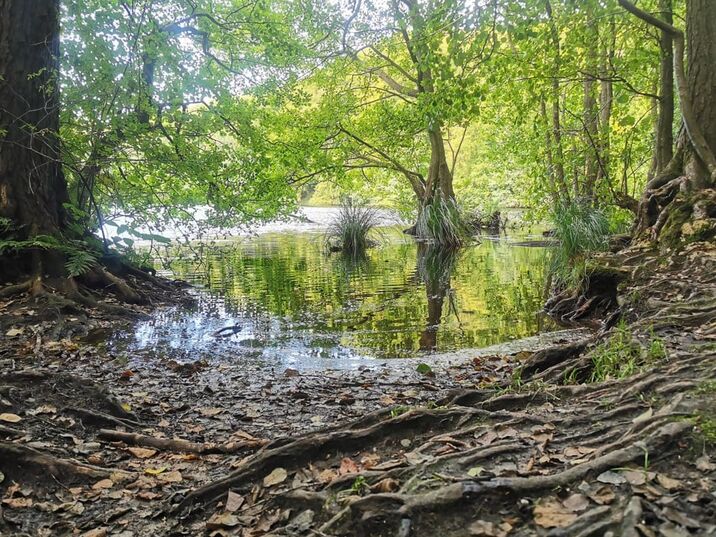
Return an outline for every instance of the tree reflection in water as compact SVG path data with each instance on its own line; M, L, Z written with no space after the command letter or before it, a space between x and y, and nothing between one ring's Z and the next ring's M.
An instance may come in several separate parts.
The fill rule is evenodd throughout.
M175 275L209 289L210 293L199 313L233 319L245 326L242 336L261 346L290 346L314 349L322 356L334 356L344 351L382 358L414 356L418 352L442 351L485 346L535 334L547 328L540 314L546 269L545 250L488 241L458 250L445 250L414 242L396 232L389 233L380 246L369 250L366 256L353 257L326 254L320 234L274 234L245 239L213 249L201 260L177 257L172 265Z

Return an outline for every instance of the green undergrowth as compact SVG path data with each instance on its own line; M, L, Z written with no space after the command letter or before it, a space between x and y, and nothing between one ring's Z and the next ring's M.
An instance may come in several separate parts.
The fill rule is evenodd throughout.
M650 363L667 358L667 351L664 342L651 331L648 343L645 347L634 338L626 323L623 319L616 327L614 333L605 341L596 346L591 353L592 370L588 382L600 382L611 379L622 379L633 375Z

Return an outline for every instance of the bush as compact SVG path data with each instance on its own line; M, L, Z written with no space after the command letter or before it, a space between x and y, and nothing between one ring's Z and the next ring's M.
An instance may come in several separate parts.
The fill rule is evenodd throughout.
M348 254L357 256L365 252L365 250L375 243L368 236L379 223L377 210L357 203L350 198L348 198L342 202L337 216L331 223L328 228L326 240L329 248L341 251Z

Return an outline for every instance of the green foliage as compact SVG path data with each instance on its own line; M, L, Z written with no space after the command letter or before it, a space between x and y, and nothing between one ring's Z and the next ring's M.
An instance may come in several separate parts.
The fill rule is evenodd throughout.
M73 277L78 276L87 272L97 263L97 258L96 254L80 246L74 249L66 249L67 260L65 266L69 276Z
M652 335L647 352L650 359L657 360L666 359L668 355L667 353L666 346L662 339Z
M430 376L434 376L434 373L432 369L428 364L424 363L420 363L416 368L417 372L423 375Z
M368 237L378 224L378 214L375 209L358 204L351 198L345 198L336 217L329 225L326 235L326 241L329 246L339 248L342 252L354 256L362 255L374 242Z
M74 277L88 272L97 262L98 254L89 242L85 241L63 239L48 235L36 235L28 239L22 239L18 240L15 236L17 229L13 221L6 218L0 218L0 232L8 238L0 238L0 256L36 249L43 250L53 250L63 253L66 259L65 267L69 276Z
M647 175L653 141L652 92L658 77L659 46L636 18L620 16L615 2L554 0L549 21L542 2L475 2L443 0L410 3L376 2L354 3L355 13L336 2L272 0L257 2L159 0L152 2L62 1L61 130L63 157L77 223L96 232L110 221L121 222L127 232L113 242L130 249L136 239L157 242L175 225L195 236L291 214L301 193L334 203L346 192L363 196L372 204L393 207L416 219L428 239L445 245L465 242L457 205L440 197L417 214L415 178L427 179L434 152L426 134L438 132L445 143L445 161L453 173L457 199L464 205L490 212L510 206L525 207L535 221L587 195L608 220L612 231L626 230L632 216L613 207L618 196L638 197ZM610 76L596 80L592 97L599 98L602 83L611 82L610 119L593 134L585 129L584 84L573 82L608 67ZM563 135L557 152L551 106L555 104ZM601 148L598 174L589 168L596 147ZM556 167L566 169L564 185L557 184ZM643 0L645 10L657 10L657 0ZM676 19L683 15L683 3L676 3Z
M369 492L370 487L365 477L361 475L357 477L354 481L351 486L351 492L354 494L363 495Z
M394 418L399 416L411 410L411 408L407 406L400 405L391 409L390 414L391 418Z

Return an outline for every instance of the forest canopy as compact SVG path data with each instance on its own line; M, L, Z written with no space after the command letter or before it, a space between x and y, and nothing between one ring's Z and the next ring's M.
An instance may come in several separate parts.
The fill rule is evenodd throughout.
M61 118L62 158L74 208L89 226L121 216L129 217L129 231L150 225L159 233L170 219L193 221L196 206L208 206L211 225L233 225L290 213L298 201L334 203L346 192L358 192L365 200L415 214L425 198L426 181L437 183L445 196L455 196L461 206L487 210L502 206L525 206L543 216L551 200L587 197L608 208L631 206L659 165L652 156L659 102L660 33L627 13L613 1L537 1L322 2L190 2L186 1L98 2L89 0L61 2Z
M208 228L230 228L290 215L298 204L335 204L347 193L367 203L396 209L414 224L408 232L436 242L460 244L463 215L520 206L533 218L543 218L566 204L586 204L604 213L613 231L626 230L634 218L645 185L665 170L673 156L680 125L675 95L673 34L625 9L622 0L380 0L319 1L255 0L165 0L123 1L67 0L44 3L55 7L59 27L55 73L40 76L39 92L54 88L59 123L53 137L67 190L61 203L76 234L91 232L118 248L130 248L137 239L165 241L164 230L181 222L195 237ZM635 8L668 25L683 23L686 7L680 0L648 0Z

